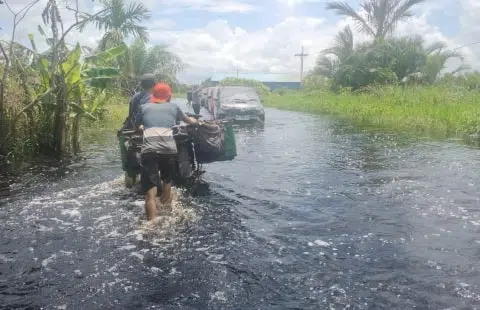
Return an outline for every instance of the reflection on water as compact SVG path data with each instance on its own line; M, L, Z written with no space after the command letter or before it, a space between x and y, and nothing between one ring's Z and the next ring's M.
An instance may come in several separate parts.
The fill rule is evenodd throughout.
M83 161L64 169L56 168L28 174L23 182L12 186L13 196L4 200L0 210L2 240L0 248L0 303L4 308L91 309L346 309L472 309L480 306L480 281L478 256L480 243L480 203L478 194L480 169L477 149L456 144L358 128L331 119L268 109L265 129L237 128L238 157L233 161L206 165L206 177L214 191L211 196L193 199L179 192L171 210L162 213L155 225L145 225L142 198L124 189L116 136L111 134L101 143L90 145Z

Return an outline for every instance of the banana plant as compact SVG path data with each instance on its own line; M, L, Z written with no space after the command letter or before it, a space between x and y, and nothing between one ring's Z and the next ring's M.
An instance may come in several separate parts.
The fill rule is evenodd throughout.
M68 120L73 118L72 131L72 144L74 149L78 149L79 125L82 117L87 117L91 119L96 119L102 107L95 99L95 93L102 92L110 86L112 82L121 75L120 69L107 65L114 59L126 51L126 45L122 44L116 47L82 59L82 47L78 44L64 56L54 65L50 60L50 53L37 53L33 35L28 35L33 48L28 50L32 55L32 66L38 75L31 102L23 107L19 113L14 116L13 126L22 114L37 106L42 110L45 115L52 115L53 111L61 105L66 105L63 109L67 116L64 123L68 125Z
M116 78L120 77L121 73L119 68L106 66L112 60L123 54L127 47L123 44L121 45L92 56L86 57L82 63L80 63L80 48L78 44L66 60L62 65L62 69L65 74L67 85L72 88L72 96L70 104L74 109L76 116L85 116L91 119L95 119L104 105L94 98L99 95L112 85Z

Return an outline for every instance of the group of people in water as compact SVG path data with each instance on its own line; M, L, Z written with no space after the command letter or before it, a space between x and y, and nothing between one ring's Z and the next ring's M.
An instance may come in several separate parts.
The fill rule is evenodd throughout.
M151 221L156 218L157 210L156 200L158 188L161 188L160 202L164 205L171 204L171 189L172 175L177 154L177 147L173 135L172 127L181 121L194 125L201 124L197 119L187 116L177 104L171 102L172 90L168 83L158 82L153 74L146 74L141 77L141 91L133 95L129 103L129 114L122 128L143 131L143 142L140 153L141 163L141 183L142 189L145 193L145 209L147 220Z

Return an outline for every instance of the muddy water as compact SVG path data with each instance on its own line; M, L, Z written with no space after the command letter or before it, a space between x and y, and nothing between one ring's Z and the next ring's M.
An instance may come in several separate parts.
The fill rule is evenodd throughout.
M170 212L164 212L153 227L145 225L142 199L124 188L116 138L113 132L105 142L90 146L85 152L86 160L65 168L44 168L26 175L20 182L11 186L12 195L0 201L0 308L43 309L453 309L480 309L480 200L480 162L478 149L463 146L453 141L438 142L352 127L329 118L267 109L265 130L240 128L237 132L238 157L232 162L206 165L206 177L213 189L212 196L192 199L179 192Z

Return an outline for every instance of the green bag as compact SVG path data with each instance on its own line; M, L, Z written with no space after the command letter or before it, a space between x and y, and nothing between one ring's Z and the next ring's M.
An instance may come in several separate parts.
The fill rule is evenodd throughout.
M227 161L229 157L231 159L230 160L236 157L237 153L236 146L235 132L234 134L233 126L230 124L226 124L224 128L225 132L225 151L223 156Z

